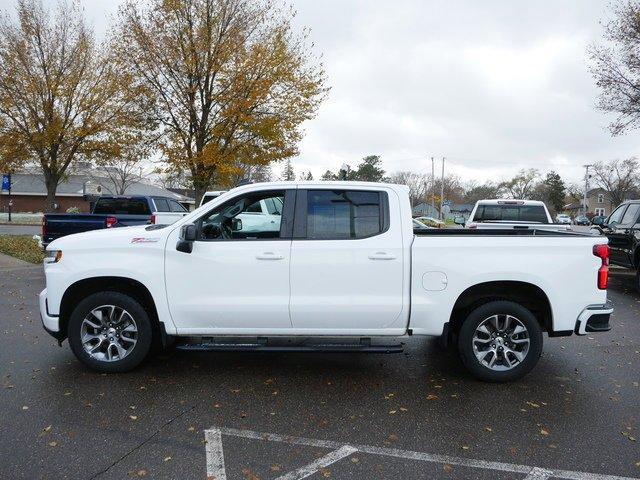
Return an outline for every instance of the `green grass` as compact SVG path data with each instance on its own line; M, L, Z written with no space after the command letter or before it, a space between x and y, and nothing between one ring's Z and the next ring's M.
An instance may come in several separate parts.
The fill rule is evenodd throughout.
M0 253L6 254L25 261L36 264L42 262L44 258L44 254L37 241L30 236L18 235L0 235Z

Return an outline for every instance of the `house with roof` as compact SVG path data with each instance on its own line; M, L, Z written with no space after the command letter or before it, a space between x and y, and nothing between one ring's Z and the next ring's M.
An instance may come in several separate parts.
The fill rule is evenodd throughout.
M90 212L92 205L98 195L112 195L116 192L113 183L107 178L103 178L88 174L71 174L64 178L58 186L55 199L55 211L64 212L68 209L74 207L78 208L80 212L86 213ZM12 188L11 192L13 212L34 213L46 211L46 189L43 174L17 173L12 175ZM126 189L125 195L134 196L159 196L173 198L188 208L189 203L193 204L193 198L150 184L142 182L132 182ZM8 211L9 203L9 194L4 190L0 196L0 211L4 212Z
M586 215L590 217L595 216L607 216L617 207L617 203L612 200L608 191L602 188L592 188L587 193ZM564 206L564 211L568 214L574 217L584 212L583 203L582 199L579 201L573 202Z

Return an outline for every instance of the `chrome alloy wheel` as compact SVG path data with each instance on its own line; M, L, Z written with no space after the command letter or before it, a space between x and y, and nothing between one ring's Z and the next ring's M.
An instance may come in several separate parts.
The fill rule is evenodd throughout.
M530 342L529 332L521 321L512 315L502 314L491 316L483 320L475 330L473 338L473 352L480 363L491 370L504 371L512 369L523 362L529 350Z
M91 357L99 361L110 362L121 360L132 352L137 342L138 332L136 323L132 316L123 308L112 305L105 305L94 308L82 321L80 332L83 348Z

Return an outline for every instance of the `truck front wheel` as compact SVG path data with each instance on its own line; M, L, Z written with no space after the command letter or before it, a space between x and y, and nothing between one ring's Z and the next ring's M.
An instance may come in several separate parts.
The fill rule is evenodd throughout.
M516 380L524 376L536 365L542 352L543 340L542 330L535 316L526 308L519 304L508 301L493 301L482 305L471 312L461 327L458 339L458 348L461 359L466 368L478 379L490 382L506 382Z
M107 291L90 295L78 304L71 315L68 327L68 336L71 349L77 358L91 369L101 372L112 373L129 371L139 365L148 354L152 343L152 329L148 314L134 298L118 292Z

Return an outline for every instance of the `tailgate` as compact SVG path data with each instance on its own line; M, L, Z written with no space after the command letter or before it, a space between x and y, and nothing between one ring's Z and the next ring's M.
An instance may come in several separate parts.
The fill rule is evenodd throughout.
M53 214L45 214L43 218L43 243L47 244L56 239L71 234L106 228L106 215L78 214L59 215Z

